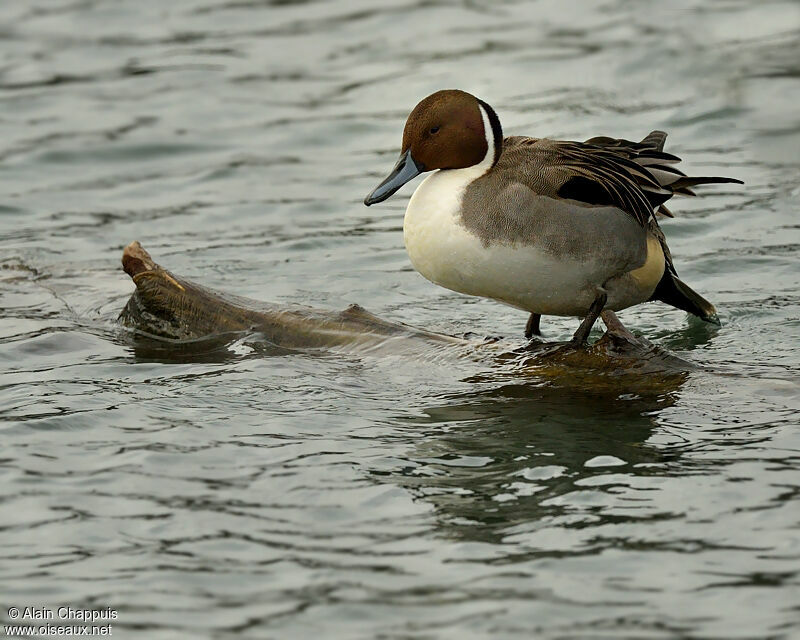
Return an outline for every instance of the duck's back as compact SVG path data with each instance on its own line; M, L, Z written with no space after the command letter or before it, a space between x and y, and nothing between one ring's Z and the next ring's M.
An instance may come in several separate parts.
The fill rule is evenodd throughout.
M582 199L565 197L565 191L576 185L574 167L564 147L566 143L546 139L512 137L505 139L502 153L494 167L466 188L463 198L461 212L461 224L486 245L499 244L513 245L520 248L535 247L563 259L602 263L610 275L635 268L644 261L646 234L643 225L608 198L599 194L582 194Z

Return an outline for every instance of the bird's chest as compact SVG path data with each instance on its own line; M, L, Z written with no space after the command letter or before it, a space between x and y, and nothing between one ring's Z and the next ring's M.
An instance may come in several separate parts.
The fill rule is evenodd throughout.
M459 171L439 171L427 177L417 188L408 204L404 220L404 241L410 259L414 267L421 275L437 284L458 291L469 293L474 284L474 269L485 259L483 255L486 251L479 239L468 232L460 222L461 203L466 183Z

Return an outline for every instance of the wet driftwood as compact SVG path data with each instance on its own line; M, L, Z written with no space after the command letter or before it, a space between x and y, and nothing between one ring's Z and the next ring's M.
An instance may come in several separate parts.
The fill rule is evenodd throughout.
M159 338L180 341L194 340L223 333L253 331L262 334L266 340L276 345L289 348L307 348L334 347L346 345L369 346L395 340L434 345L467 345L467 341L382 320L355 304L340 312L317 310L309 307L271 304L215 291L173 274L156 264L138 242L133 242L123 252L122 267L134 281L136 289L119 317L121 324Z
M687 371L691 365L646 341L614 327L590 346L575 348L566 343L533 342L520 346L505 340L472 340L431 332L382 319L354 304L341 312L266 303L214 291L171 273L155 263L138 242L134 242L124 249L122 260L123 267L137 287L118 318L122 324L142 334L176 344L231 332L256 332L272 345L289 349L340 348L369 351L379 347L396 353L411 352L452 351L455 356L513 363L515 370L534 372L545 377L576 376L583 372L598 374L673 374Z

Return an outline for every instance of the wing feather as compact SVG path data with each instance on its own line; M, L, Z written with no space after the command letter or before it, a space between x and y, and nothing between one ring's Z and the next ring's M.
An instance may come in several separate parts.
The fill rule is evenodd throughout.
M689 177L674 166L681 158L663 151L667 133L655 130L639 142L600 136L582 142L516 137L506 138L501 156L496 166L498 171L508 175L508 179L522 183L540 195L578 200L591 205L610 205L615 206L634 218L640 225L654 233L663 246L669 269L675 273L666 242L657 222L656 213L669 217L674 217L665 204L674 194L695 195L690 186L713 183L742 183L737 179L721 177Z
M652 131L640 143L602 136L592 138L585 142L559 141L521 137L507 138L503 147L511 152L524 150L535 155L529 159L540 166L528 185L538 193L580 200L591 204L614 205L626 212L644 226L655 220L655 211L672 218L672 215L664 205L674 194L695 195L690 186L713 183L742 183L736 179L720 177L689 177L673 165L680 162L680 158L663 151L667 135L664 131Z

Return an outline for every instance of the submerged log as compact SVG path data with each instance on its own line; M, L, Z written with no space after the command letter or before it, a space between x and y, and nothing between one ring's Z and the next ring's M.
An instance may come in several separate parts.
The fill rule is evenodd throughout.
M173 274L157 265L138 242L134 242L124 249L122 260L123 268L136 285L136 289L118 318L123 325L158 338L177 341L195 340L223 333L247 331L258 332L275 345L290 348L313 348L352 345L367 347L393 340L433 345L463 346L471 343L461 339L383 320L354 304L340 312L323 311L299 305L277 305L215 291Z
M529 373L548 378L569 378L573 383L584 378L584 373L592 376L660 374L670 377L692 370L692 365L645 340L613 325L599 340L588 346L575 348L568 343L533 341L522 346L503 340L482 340L461 338L433 332L381 319L355 304L340 312L320 310L298 305L276 305L218 292L171 273L156 263L137 241L125 247L122 259L123 268L137 287L119 316L121 324L149 337L177 344L234 332L256 332L272 345L290 349L344 349L366 352L387 349L394 353L401 352L429 354L432 350L452 352L455 357L466 357L498 363L512 363L515 372Z

